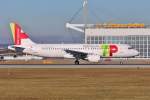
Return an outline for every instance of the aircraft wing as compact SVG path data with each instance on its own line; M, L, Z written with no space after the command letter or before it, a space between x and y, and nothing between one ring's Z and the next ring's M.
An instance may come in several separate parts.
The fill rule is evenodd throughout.
M88 53L78 51L70 50L65 50L65 52L71 55L74 55L72 56L78 59L82 59L85 60L85 58L87 58Z

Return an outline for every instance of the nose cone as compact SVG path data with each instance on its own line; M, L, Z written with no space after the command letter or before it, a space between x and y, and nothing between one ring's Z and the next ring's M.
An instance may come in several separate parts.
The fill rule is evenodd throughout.
M133 50L132 52L133 56L139 56L139 52L137 50Z

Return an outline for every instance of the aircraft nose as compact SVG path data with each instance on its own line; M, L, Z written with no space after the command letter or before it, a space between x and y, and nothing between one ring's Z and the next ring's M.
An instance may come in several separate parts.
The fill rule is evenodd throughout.
M137 50L133 50L134 57L135 56L139 56L139 52Z

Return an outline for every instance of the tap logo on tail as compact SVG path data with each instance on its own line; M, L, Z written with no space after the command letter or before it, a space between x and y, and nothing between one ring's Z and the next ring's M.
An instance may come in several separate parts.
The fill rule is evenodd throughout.
M22 31L21 27L17 24L15 23L10 23L11 33L13 41L15 45L21 45L21 40L23 39L27 39L28 37L28 35Z
M104 57L112 57L114 53L117 53L118 51L118 47L115 45L103 44L101 48L102 48L102 52Z

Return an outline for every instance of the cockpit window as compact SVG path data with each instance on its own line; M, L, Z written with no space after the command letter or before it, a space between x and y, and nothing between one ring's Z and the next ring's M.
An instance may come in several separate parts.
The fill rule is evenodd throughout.
M128 47L128 49L135 49L132 47Z

